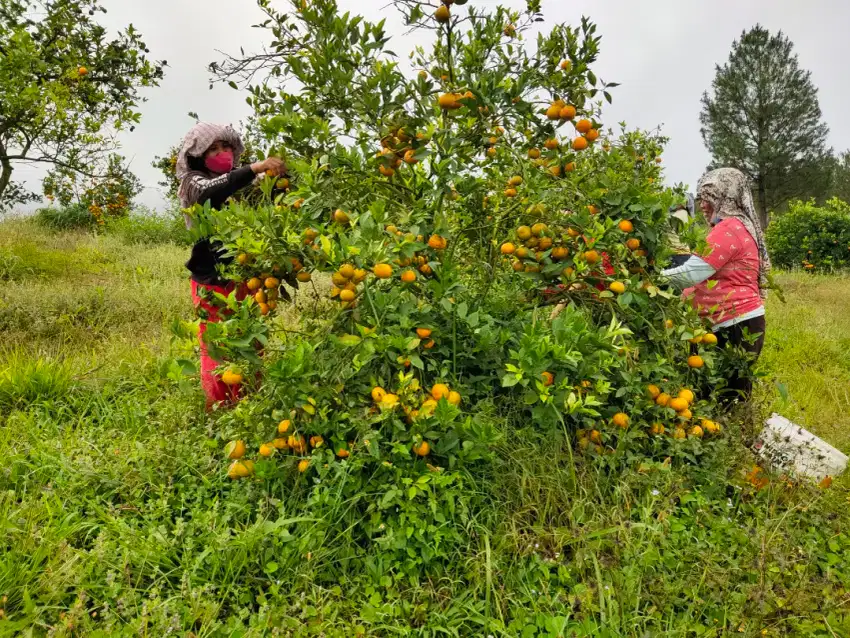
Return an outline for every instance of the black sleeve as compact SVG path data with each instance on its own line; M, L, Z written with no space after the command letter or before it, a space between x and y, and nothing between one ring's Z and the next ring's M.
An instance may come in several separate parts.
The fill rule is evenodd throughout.
M203 205L208 200L212 208L219 209L226 200L238 191L250 185L255 175L249 164L216 178L208 178L199 174L189 176L189 199Z

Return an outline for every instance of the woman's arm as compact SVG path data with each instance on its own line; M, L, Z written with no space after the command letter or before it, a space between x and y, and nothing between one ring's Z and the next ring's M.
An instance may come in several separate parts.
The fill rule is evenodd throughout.
M715 274L716 270L709 264L701 258L695 255L691 255L682 265L662 271L661 275L669 279L672 284L677 287L683 289L703 282Z
M250 185L254 179L256 175L268 171L279 174L287 169L282 160L272 157L260 162L245 166L215 178L209 178L200 174L189 175L189 199L202 204L208 201L213 208L220 208L226 200L240 190Z

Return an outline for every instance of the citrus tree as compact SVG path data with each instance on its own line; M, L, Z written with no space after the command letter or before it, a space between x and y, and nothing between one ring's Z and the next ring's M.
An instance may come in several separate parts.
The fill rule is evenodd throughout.
M226 319L206 332L213 355L227 360L223 380L248 386L246 399L216 416L232 478L260 479L296 513L269 542L275 570L298 571L308 553L328 582L364 569L375 580L418 579L448 569L453 550L470 543L482 495L468 489L472 477L487 473L494 443L532 428L560 447L566 464L594 463L622 468L657 461L695 463L721 438L709 387L718 385L724 356L714 350L716 339L676 294L655 279L669 251L667 212L676 195L660 186L663 137L604 127L601 108L611 89L592 70L600 44L591 21L531 35L542 18L538 0L522 11L481 8L482 3L394 1L409 27L431 33L431 47L412 50L410 69L389 50L385 27L339 11L334 0L294 1L292 13L278 11L262 0L274 53L214 64L214 71L234 83L265 69L270 80L249 90L270 153L286 156L289 177L267 176L261 205L236 202L221 211L196 208L197 233L214 235L236 258L225 274L251 292L245 301L215 295ZM278 303L283 295L293 298L294 307Z
M139 32L131 25L112 38L96 18L97 14L107 12L97 0L0 0L0 115L0 207L26 199L26 192L11 181L17 163L39 163L93 177L104 177L94 167L116 147L114 133L137 124L141 116L137 110L143 88L158 86L165 63L148 59L149 52Z

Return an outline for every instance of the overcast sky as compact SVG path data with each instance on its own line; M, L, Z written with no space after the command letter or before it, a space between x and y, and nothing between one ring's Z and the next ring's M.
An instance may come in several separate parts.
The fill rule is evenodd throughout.
M603 113L603 123L613 125L625 119L629 126L647 129L659 126L671 140L664 156L667 182L694 185L709 160L699 133L700 97L713 80L715 64L726 61L732 43L742 31L760 23L772 31L782 30L792 39L802 67L811 71L825 120L830 128L829 144L839 152L850 148L850 118L846 117L850 100L850 0L654 0L640 3L633 0L542 0L546 23L577 23L585 14L598 24L602 51L594 71L604 80L622 83L613 92L614 103ZM166 77L160 88L148 91L141 125L124 139L124 152L132 161L132 168L147 187L140 200L149 205L160 206L163 198L157 188L158 175L149 163L180 140L193 123L186 113L196 111L203 120L236 124L250 114L242 94L222 85L209 90L207 63L221 57L216 51L258 50L266 38L265 31L251 28L261 17L254 0L103 0L110 13L104 19L111 29L132 22L143 34L153 57L169 61ZM422 39L405 35L394 10L386 10L386 0L339 0L340 8L361 13L368 19L387 17L392 49L402 57ZM471 4L521 7L526 3L516 0L470 0ZM35 171L19 171L18 179L28 177L30 189L40 190ZM283 0L276 0L279 7L290 6Z

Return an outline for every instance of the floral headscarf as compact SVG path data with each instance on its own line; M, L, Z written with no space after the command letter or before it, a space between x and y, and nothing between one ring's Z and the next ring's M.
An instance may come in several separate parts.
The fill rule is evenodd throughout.
M189 164L189 158L200 158L217 141L227 142L232 146L234 157L237 161L244 151L244 145L238 133L230 126L219 125L210 123L198 123L185 137L177 159L176 175L180 183L180 188L178 193L182 207L186 208L194 204L190 177L198 174L209 177L207 173L193 170Z
M761 296L765 298L771 264L760 219L755 209L749 183L745 175L736 168L721 168L706 173L699 181L697 188L697 197L710 203L716 216L722 218L733 218L741 222L757 244L760 264L759 281Z

